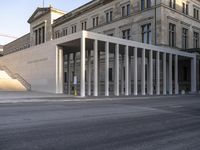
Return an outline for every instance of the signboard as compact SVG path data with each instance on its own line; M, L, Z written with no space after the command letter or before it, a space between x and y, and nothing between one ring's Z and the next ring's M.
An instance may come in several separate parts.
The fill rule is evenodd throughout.
M77 85L78 81L77 80L77 76L74 76L74 83L72 84Z

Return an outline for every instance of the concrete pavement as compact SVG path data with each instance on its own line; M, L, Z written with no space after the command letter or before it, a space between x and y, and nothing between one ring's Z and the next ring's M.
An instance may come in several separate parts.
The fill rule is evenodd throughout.
M184 97L168 97L145 99L119 99L115 101L82 101L60 102L25 103L7 104L0 104L0 149L3 150L83 150L195 150L199 149L200 143L200 130L199 126L200 122L200 96L186 96Z
M164 95L156 96L134 96L108 96L110 97L104 96L100 96L96 97L92 96L88 97L72 96L74 95L69 96L65 94L56 94L40 92L28 91L30 92L6 92L0 91L0 104L7 103L27 103L32 102L30 103L37 102L57 102L76 101L84 101L103 100L117 100L124 99L128 100L133 99L156 99L163 98L180 97L195 96L200 94L181 95L172 95L162 96Z

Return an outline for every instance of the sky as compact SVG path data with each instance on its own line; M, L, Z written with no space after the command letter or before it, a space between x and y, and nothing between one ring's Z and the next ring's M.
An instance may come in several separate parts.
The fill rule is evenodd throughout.
M27 33L29 33L30 29L29 25L27 21L30 17L37 7L42 7L43 5L43 0L2 0L0 6L0 34L6 34L10 35L14 37L20 37ZM44 0L45 7L47 7L50 5L55 8L68 12L92 0ZM12 38L8 38L2 37L0 35L0 45L3 45L13 40Z

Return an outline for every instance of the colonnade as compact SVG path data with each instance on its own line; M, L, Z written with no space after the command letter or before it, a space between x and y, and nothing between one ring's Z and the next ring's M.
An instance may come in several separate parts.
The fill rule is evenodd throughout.
M133 47L126 45L121 45L124 46L125 55L124 59L125 71L125 79L124 86L125 90L120 94L129 95L151 95L155 94L157 95L164 94L162 95L171 94L179 94L179 83L178 67L179 69L178 61L180 56L177 54L170 53L157 51L152 49L147 49L140 47ZM94 79L93 86L93 96L99 96L98 85L98 44L98 40L94 40L93 61L93 66L91 64L91 53L89 50L88 61L88 66L89 70L87 74L87 95L91 95L91 67L93 67L93 74ZM119 44L115 43L114 58L114 95L119 97L120 93L120 77L119 79L120 69L119 71L120 66L119 55L120 55L119 48ZM104 91L106 97L110 95L109 86L109 54L110 56L109 42L105 42L104 48L105 56L105 87ZM86 61L84 44L82 42L81 51L81 83L80 96L86 96L85 85L85 63ZM191 58L191 91L196 91L196 85L194 81L195 77L195 60ZM134 87L133 93L131 93L130 78L130 69L133 69ZM140 94L138 87L139 86L138 81L138 65L141 69L140 79L141 77L141 85ZM129 54L132 49L134 56L133 63L133 68L130 68L130 56ZM139 59L138 54L141 53L141 61L140 66L138 64ZM155 53L155 69L154 67L153 58ZM156 87L154 91L154 78L156 83ZM148 65L148 73L146 71L147 63ZM172 67L172 66L174 66L174 72ZM154 70L157 72L154 74ZM147 75L148 79L145 79ZM172 81L174 76L174 82Z
M88 38L81 35L80 46L80 59L78 60L80 65L80 69L77 69L76 73L79 77L80 84L79 85L79 94L82 98L87 95L90 96L100 96L99 89L99 77L100 73L104 72L104 89L100 89L103 91L103 95L108 96L114 94L115 96L124 95L128 96L129 95L154 95L179 94L180 91L179 86L179 59L184 57L190 60L191 66L191 92L196 92L196 55L191 54L171 49L160 47L119 39L105 36L94 33L87 32L87 35L92 34L90 35L94 37ZM57 78L57 93L63 93L63 71L61 67L63 67L63 59L59 57L63 57L62 47L59 46L57 56L58 63ZM112 94L110 88L109 73L110 63L114 64L113 69L114 67L114 87ZM70 54L67 54L68 61L67 65L68 79L68 89L67 93L70 94L71 85L69 80L71 75L70 64ZM100 57L100 50L104 55L103 57L104 65L101 69L99 63ZM74 71L76 66L76 56L74 56ZM93 44L88 47L86 44L90 39L90 44ZM120 66L121 68L125 67L125 71L120 70ZM113 56L114 53L114 59L111 60L111 55ZM121 80L120 77L120 73L122 73ZM121 84L121 90L119 89ZM104 39L107 38L107 41Z

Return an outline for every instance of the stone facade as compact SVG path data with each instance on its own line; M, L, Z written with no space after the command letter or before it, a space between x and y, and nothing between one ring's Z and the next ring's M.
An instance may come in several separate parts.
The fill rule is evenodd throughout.
M176 0L175 8L170 8L170 0L151 0L151 5L149 8L145 8L141 10L141 0L134 0L132 3L128 0L111 0L109 1L97 0L91 2L88 4L69 13L58 19L54 21L53 27L54 35L59 32L59 35L62 36L65 29L67 29L68 34L72 34L72 26L76 26L77 32L82 30L82 22L87 22L87 26L86 30L100 33L109 35L111 34L117 37L122 37L122 31L130 28L130 39L135 41L142 42L142 26L146 24L151 24L151 39L150 43L165 46L169 46L169 23L172 23L176 25L176 44L174 47L178 49L182 49L182 29L184 28L188 29L188 45L187 49L194 48L193 39L193 33L195 32L199 33L200 31L199 24L200 26L200 20L194 18L194 8L199 8L200 4L199 0L193 0L189 1L185 0ZM128 5L126 4L130 4L130 15L122 16L122 7ZM106 17L106 11L112 11L113 13L112 21L107 22ZM93 27L93 18L98 15L99 22L97 27ZM188 14L183 13L183 3L188 4Z
M3 45L0 45L0 57L3 53Z
M52 28L53 20L54 20L60 17L65 13L63 12L58 10L51 7L47 8L38 8L33 14L28 21L30 24L30 45L32 46L39 44L39 43L36 44L36 36L34 32L39 29L43 27L44 27L44 42L51 40L52 40Z
M30 33L27 34L8 44L4 46L4 55L5 55L18 51L34 46L48 41L52 40L52 28L53 20L54 20L58 18L64 14L65 13L57 9L51 8L53 7L49 7L47 8L37 8L35 12L33 14L29 19L28 22L30 25ZM39 29L41 34L40 36L38 33L38 40L43 38L44 36L44 41L40 40L42 41L36 43L36 39L35 32L37 29L39 34ZM41 29L44 29L43 34Z
M134 41L143 42L142 27L145 25L150 24L149 34L150 41L147 43L151 44L163 46L169 46L169 25L170 23L175 25L175 45L172 47L179 49L186 49L199 48L200 42L199 44L200 28L199 29L200 22L199 18L200 4L200 0L176 0L175 5L173 4L174 0L145 0L143 5L141 0L94 0L66 14L59 10L51 7L43 8L37 8L33 14L28 21L30 24L30 39L25 42L17 40L14 42L8 44L5 48L5 54L16 51L22 49L26 43L31 46L37 45L35 31L40 28L44 27L44 39L41 43L63 36L77 32L82 30L86 30L90 31L114 36L122 38L123 36L123 31L130 30L129 39ZM183 48L183 28L187 30L187 47ZM198 46L196 47L194 45L194 32L198 34ZM112 16L111 20L107 20L107 13L112 12ZM98 18L98 25L94 25L94 18ZM12 44L16 42L15 47L16 48L12 48ZM195 19L195 10L198 14ZM19 42L23 42L20 45Z
M27 34L17 39L12 42L5 45L4 48L3 54L5 55L15 52L25 49L30 47L30 34Z

